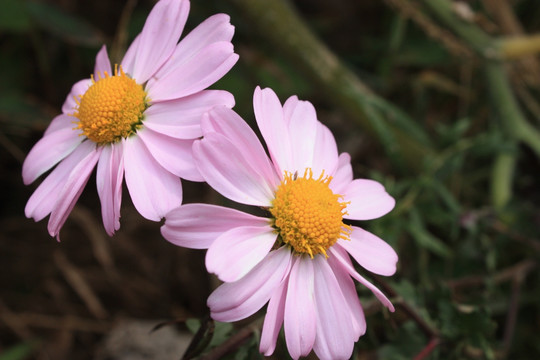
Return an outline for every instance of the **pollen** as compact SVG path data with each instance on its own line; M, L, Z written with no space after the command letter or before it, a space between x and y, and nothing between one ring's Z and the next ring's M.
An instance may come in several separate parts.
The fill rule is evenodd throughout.
M76 129L81 129L84 135L97 144L105 144L117 142L132 135L141 127L144 116L144 112L148 106L145 92L142 86L124 73L121 67L115 66L114 75L110 76L106 71L97 81L92 75L92 84L83 95L75 99L78 107L72 115L78 119Z
M329 187L332 177L324 175L324 170L317 179L313 178L313 171L309 167L304 173L303 177L299 177L286 171L284 178L276 191L272 206L269 210L273 217L273 226L279 234L282 242L291 246L297 255L307 254L312 258L318 254L323 254L328 257L326 250L336 243L340 239L350 240L349 235L352 230L350 226L343 223L343 216L347 214L346 209L348 202L339 201L343 196L334 193Z

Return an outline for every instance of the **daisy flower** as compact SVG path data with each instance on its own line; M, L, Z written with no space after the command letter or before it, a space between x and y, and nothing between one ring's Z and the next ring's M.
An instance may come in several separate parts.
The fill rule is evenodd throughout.
M160 0L152 9L141 32L130 46L120 64L112 67L104 45L97 55L94 72L90 79L81 80L74 85L62 108L62 114L54 118L42 137L32 148L24 162L22 171L24 183L29 184L54 167L30 198L25 209L25 215L39 221L50 214L48 229L50 235L58 238L60 230L83 190L94 168L97 167L96 180L104 226L109 236L119 229L120 208L124 175L133 204L143 217L157 221L182 202L182 189L179 177L194 181L202 181L191 154L192 143L202 135L200 121L202 114L217 105L228 107L234 106L234 98L229 92L206 89L229 71L238 59L230 42L235 30L226 14L218 14L208 18L179 42L190 8L190 0Z
M266 355L273 354L282 324L289 353L295 360L313 350L322 359L347 359L351 356L354 344L366 330L366 322L353 279L370 289L391 312L395 309L385 295L356 271L350 257L368 271L387 276L394 274L398 258L394 250L383 240L359 227L346 224L343 219L368 220L384 216L396 203L379 182L365 179L354 179L348 153L338 154L335 140L328 128L318 121L312 104L292 96L282 105L273 90L256 88L254 96L254 110L257 123L268 149L270 159L254 132L235 112L224 107L216 107L204 116L201 124L204 137L193 144L193 154L202 176L215 190L233 201L266 209L267 217L256 216L229 208L203 204L187 204L170 211L161 230L163 236L173 244L193 248L207 248L206 267L225 282L210 295L208 302L212 317L217 321L231 322L246 318L268 304L261 336L260 351Z

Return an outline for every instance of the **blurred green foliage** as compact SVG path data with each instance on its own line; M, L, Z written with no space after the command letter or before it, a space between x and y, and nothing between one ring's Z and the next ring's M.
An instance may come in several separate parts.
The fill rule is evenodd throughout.
M534 359L540 357L540 291L538 269L540 250L540 203L538 138L534 137L540 123L540 61L535 52L512 61L505 59L498 53L501 41L517 35L492 8L496 1L404 0L334 2L299 0L291 3L310 29L368 91L355 99L365 114L351 113L331 82L323 86L304 64L271 41L274 29L253 31L259 19L247 17L241 1L193 1L188 29L215 12L228 12L237 30L233 42L241 60L215 87L227 89L236 96L236 111L253 124L252 97L254 86L272 87L283 100L294 94L315 104L319 118L335 132L340 150L352 154L355 176L379 180L398 201L395 210L383 218L360 224L389 242L401 256L396 276L377 281L386 293L390 291L398 312L392 314L381 312L372 295L361 287L357 288L367 313L368 333L356 344L355 359ZM94 57L102 43L108 44L111 53L125 51L126 42L118 41L122 33L129 42L141 28L152 1L139 1L123 27L120 18L126 2L0 0L0 148L4 172L3 185L15 189L1 193L1 216L20 216L29 192L6 174L18 173L22 159L60 108L72 84L92 72ZM540 2L533 0L506 2L506 14L520 25L522 36L540 32ZM22 359L34 349L0 326L0 331L11 335L0 340L0 360ZM228 355L232 359L259 358L257 334ZM217 324L209 349L218 346L237 331L231 325ZM399 145L399 135L425 151L406 158L411 147ZM280 357L286 356L283 338L276 351ZM195 333L201 322L192 321L186 325ZM355 120L365 115L369 127Z

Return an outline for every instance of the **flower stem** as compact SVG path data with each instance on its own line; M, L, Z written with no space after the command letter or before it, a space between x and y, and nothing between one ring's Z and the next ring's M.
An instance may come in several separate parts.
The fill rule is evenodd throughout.
M536 35L527 36L511 37L500 40L499 46L503 57L506 59L511 59L524 57L530 55L534 55L540 52L540 34L534 34Z

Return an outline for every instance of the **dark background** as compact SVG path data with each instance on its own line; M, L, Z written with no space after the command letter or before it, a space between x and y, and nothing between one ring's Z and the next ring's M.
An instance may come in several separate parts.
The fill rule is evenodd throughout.
M380 180L397 200L396 209L384 218L360 224L389 242L401 256L396 276L374 280L393 300L398 310L393 315L382 310L372 294L359 286L359 294L367 314L368 332L358 341L354 359L532 359L539 356L540 296L538 271L540 222L538 181L539 157L527 143L511 137L512 113L501 113L501 100L493 97L493 83L485 72L488 60L479 56L467 38L443 21L420 0L298 1L290 2L309 28L378 99L384 99L379 113L366 113L364 122L339 92L340 84L321 81L298 56L280 45L279 32L271 28L261 29L258 19L248 14L242 1L193 0L185 33L214 13L227 12L236 28L233 44L241 60L215 87L231 91L237 100L235 110L253 125L252 96L255 86L272 87L283 102L292 94L314 103L320 120L333 130L340 150L351 153L355 176ZM147 221L136 212L124 190L120 231L110 239L102 228L99 202L93 176L62 231L60 244L47 235L47 219L38 223L24 217L24 205L39 181L29 186L22 185L21 166L25 157L60 108L73 83L92 74L95 56L101 45L106 43L112 56L120 59L126 46L140 30L154 1L0 0L0 328L0 360L35 359L94 359L181 358L182 352L167 355L143 346L146 336L161 350L169 344L189 343L200 319L207 315L206 298L219 281L205 272L203 251L178 248L164 240L158 231L161 224ZM535 0L447 1L462 18L464 29L472 26L496 40L540 32L540 3ZM531 127L539 128L540 63L535 55L505 61L504 74L512 97ZM413 152L413 147L399 145L384 126L375 132L364 124L379 121L398 125L408 137L418 132L428 140L430 152ZM184 181L184 202L207 202L231 205L204 184ZM257 358L258 331L250 331L246 342L232 346L230 358ZM219 323L211 350L244 329L258 322L257 317L231 327ZM141 339L133 335L116 347L109 341L116 328L125 333L145 320ZM163 327L180 331L170 340L159 330L150 334L149 329L165 321L175 321ZM514 167L497 168L499 155L510 154ZM286 358L287 351L281 338L275 358ZM497 200L509 187L512 191L508 201ZM510 186L500 185L501 179L510 179Z

